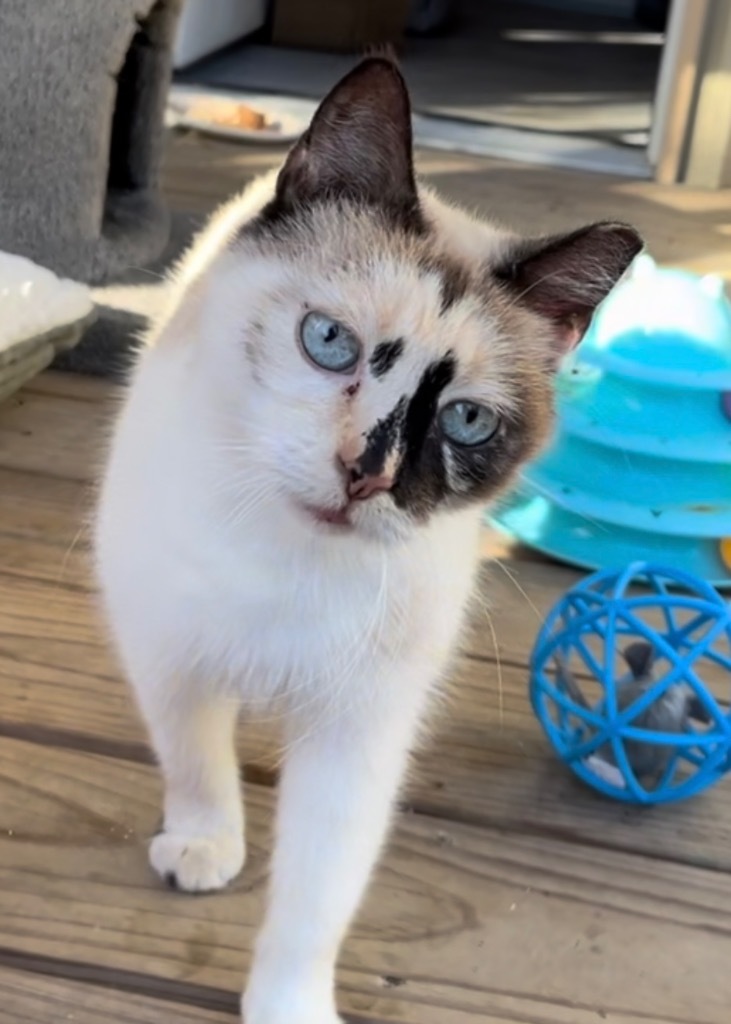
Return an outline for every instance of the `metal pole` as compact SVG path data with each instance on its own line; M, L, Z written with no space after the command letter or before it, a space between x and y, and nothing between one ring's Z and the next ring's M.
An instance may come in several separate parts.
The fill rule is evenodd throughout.
M647 157L654 170L656 180L663 184L672 184L680 180L695 108L698 74L711 0L674 0L670 14L654 103L653 121Z

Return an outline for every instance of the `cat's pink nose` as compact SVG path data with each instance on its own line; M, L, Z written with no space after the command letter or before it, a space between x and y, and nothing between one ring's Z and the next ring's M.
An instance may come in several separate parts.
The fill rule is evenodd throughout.
M345 460L341 458L346 477L346 490L349 500L359 501L366 500L375 494L390 490L394 482L394 477L386 473L374 474L364 473L359 460Z

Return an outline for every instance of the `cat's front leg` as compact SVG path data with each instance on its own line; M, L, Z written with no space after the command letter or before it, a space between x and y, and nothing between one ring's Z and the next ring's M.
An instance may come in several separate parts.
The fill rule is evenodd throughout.
M238 708L236 701L218 699L183 688L167 694L158 689L138 695L164 776L165 788L163 829L150 843L150 861L153 868L170 886L191 892L210 891L223 887L239 873L245 861L244 817L234 739Z
M269 907L262 932L258 939L251 974L243 1002L244 1024L338 1024L334 993L335 965L339 947L363 894L386 833L395 796L405 768L424 701L424 693L411 692L403 676L356 708L343 708L339 715L324 709L322 723L311 722L299 740L295 735L283 769Z

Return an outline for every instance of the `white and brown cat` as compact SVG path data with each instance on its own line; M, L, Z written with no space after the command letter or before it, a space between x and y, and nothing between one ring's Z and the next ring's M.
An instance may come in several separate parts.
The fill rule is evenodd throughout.
M111 629L149 730L165 778L164 830L151 841L150 859L158 874L185 891L224 887L245 861L244 815L234 743L237 715L280 714L287 733L269 903L243 1002L245 1024L337 1024L333 976L338 950L380 852L408 755L459 636L475 575L482 510L548 435L552 419L552 370L563 352L579 340L594 310L642 247L636 231L619 223L599 223L554 238L520 239L451 208L414 181L409 98L396 66L386 58L368 58L328 95L277 176L266 177L221 210L177 270L171 307L142 348L115 431L96 524L98 572Z

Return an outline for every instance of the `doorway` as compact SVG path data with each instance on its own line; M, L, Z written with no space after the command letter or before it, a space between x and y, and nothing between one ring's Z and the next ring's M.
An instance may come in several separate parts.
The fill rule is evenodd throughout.
M417 115L416 138L428 144L491 156L648 178L661 174L663 181L682 181L688 162L689 135L698 102L700 60L708 35L707 0L412 0L410 25L400 55ZM309 39L306 47L281 46L268 28L252 39L244 40L179 73L179 81L223 89L283 94L317 99L352 66L354 54L319 51ZM420 8L440 12L429 24L415 17Z

